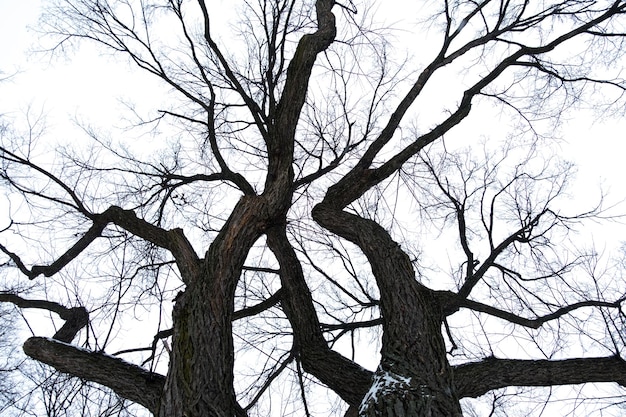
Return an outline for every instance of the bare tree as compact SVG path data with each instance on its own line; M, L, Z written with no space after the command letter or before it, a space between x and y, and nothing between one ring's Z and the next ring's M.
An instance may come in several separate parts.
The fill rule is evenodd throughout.
M59 148L54 158L30 135L3 134L1 177L14 206L0 245L5 257L4 274L45 282L44 291L19 294L7 287L0 301L50 312L56 328L45 335L30 337L24 344L25 354L64 373L103 386L159 416L235 416L298 413L312 416L316 393L324 389L342 400L326 410L361 416L461 416L461 399L489 395L496 410L510 387L548 387L605 381L626 387L622 304L626 288L618 269L603 271L598 256L573 235L586 220L603 216L602 200L579 213L568 208L566 194L572 167L550 156L550 133L568 111L591 100L598 109L621 109L626 84L610 66L625 53L626 1L438 1L420 8L408 27L415 35L404 60L399 59L393 40L412 33L377 24L376 4L354 2L265 0L238 2L238 33L215 33L224 27L207 1L64 0L50 3L41 25L57 52L77 42L92 42L161 80L172 91L171 105L137 124L154 128L151 134L119 145L86 126L91 148ZM511 122L507 140L497 142L502 126L470 123L496 107ZM360 350L365 343L381 348L377 371L366 370ZM158 130L178 136L163 152L146 152ZM139 334L123 333L148 317L154 337L137 347ZM445 245L450 268L434 267ZM286 404L278 411L270 406L281 390Z

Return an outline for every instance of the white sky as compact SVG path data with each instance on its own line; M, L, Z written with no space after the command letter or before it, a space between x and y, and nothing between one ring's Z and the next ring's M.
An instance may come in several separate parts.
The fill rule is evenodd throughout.
M19 119L29 106L36 112L43 111L47 115L48 131L62 136L71 125L71 119L75 117L98 124L119 121L124 109L117 99L129 98L136 102L153 104L163 97L158 94L160 85L148 75L132 71L132 67L125 62L115 62L109 57L101 57L93 49L83 48L65 59L50 60L44 54L31 54L28 49L36 48L37 34L27 28L36 26L41 2L37 0L0 0L0 71L6 76L18 72L10 81L0 84L0 113L7 113ZM575 161L579 168L578 180L593 191L600 181L609 186L614 198L626 197L626 187L622 187L622 179L626 177L626 165L623 161L623 154L626 149L624 141L626 126L624 120L609 120L594 121L592 115L588 118L583 117L567 122L563 128L563 133L569 145L563 147L563 152L566 157Z
M0 114L5 114L10 119L23 120L24 113L30 105L36 112L43 112L46 116L47 132L51 141L80 142L84 135L73 123L74 118L100 126L106 134L108 127L120 127L126 110L117 99L127 98L150 107L165 99L164 88L150 75L137 71L124 60L116 61L108 56L100 56L94 49L85 47L64 59L49 60L47 55L30 53L28 49L36 49L37 34L27 28L36 26L41 4L38 0L17 1L11 0L0 0L0 71L7 75L15 74L10 80L0 84ZM563 127L563 136L566 140L562 146L563 156L576 162L578 169L576 186L572 191L572 205L584 204L586 208L598 198L601 183L609 195L607 202L614 203L626 199L626 188L623 180L626 176L626 165L623 161L626 148L624 140L626 124L623 120L608 119L597 121L591 115L569 120ZM593 230L593 240L602 248L604 239L608 240L607 249L613 248L626 238L625 227L614 224L591 224L589 230ZM626 214L626 203L618 211Z
M131 71L128 64L115 62L110 57L101 57L94 51L86 48L64 60L48 61L44 56L28 54L27 50L32 47L37 37L35 33L27 30L28 26L36 26L41 1L33 0L0 0L0 70L4 76L17 73L12 79L0 84L0 114L5 114L12 118L20 119L30 105L37 111L42 109L47 116L48 132L59 140L80 140L79 132L72 126L72 118L76 117L99 124L116 123L123 115L123 109L117 99L125 96L134 100L145 100L150 106L162 99L162 90L150 76ZM603 183L609 193L609 201L616 202L626 198L626 188L623 183L626 176L625 150L626 121L622 120L610 120L594 121L593 115L569 121L563 128L563 135L567 142L563 144L563 156L576 162L579 174L576 187L573 191L573 203L588 203L598 196L598 186ZM594 225L596 244L607 237L613 245L626 238L624 227L613 225ZM620 212L626 213L626 205L622 205Z

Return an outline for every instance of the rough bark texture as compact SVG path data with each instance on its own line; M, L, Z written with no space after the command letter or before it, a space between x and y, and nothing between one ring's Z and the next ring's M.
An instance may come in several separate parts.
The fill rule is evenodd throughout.
M266 140L268 156L268 170L263 194L259 196L246 196L241 199L207 252L201 272L196 278L186 280L189 284L184 293L178 300L174 310L173 351L160 416L183 415L187 417L197 417L246 415L236 400L233 385L234 354L232 336L232 323L235 291L245 259L254 242L274 224L284 222L293 192L293 153L296 128L305 99L311 72L317 56L331 44L335 35L335 18L331 11L334 1L318 0L316 4L318 31L302 37L287 70L287 75L281 99L273 112L276 119L268 122L267 130L258 126ZM209 29L209 19L205 2L199 1L205 17L205 37L209 45L214 46ZM258 120L258 107L248 102L247 107ZM227 64L222 60L227 72Z
M254 39L250 48L260 50L246 68L236 68L238 59L222 52L211 34L208 1L198 0L203 28L200 40L187 31L181 0L162 6L180 19L184 39L191 48L163 66L158 60L172 52L155 51L159 42L141 41L131 3L123 3L134 22L128 26L107 1L59 2L59 8L78 20L71 29L87 33L67 34L94 40L130 55L132 61L157 76L199 108L181 106L181 114L163 113L204 128L210 149L188 166L216 171L187 176L162 164L130 159L134 169L122 169L123 175L137 175L145 195L123 201L138 185L119 191L119 205L133 205L134 211L115 205L95 214L88 207L100 207L105 198L94 193L93 202L81 201L92 192L78 180L71 186L25 157L0 145L0 176L28 198L39 198L82 216L91 226L50 264L27 267L19 256L0 243L0 252L29 279L52 277L84 253L99 238L118 239L103 232L111 225L124 230L122 240L130 234L169 253L185 285L173 308L172 344L168 376L157 375L113 357L68 345L89 322L88 310L82 307L68 308L48 300L28 300L11 293L0 293L0 302L55 312L66 322L52 339L28 338L23 349L31 357L77 377L103 384L161 417L242 417L247 414L237 401L234 388L234 350L232 321L261 313L268 307L280 305L293 330L293 345L288 357L349 403L349 417L461 417L460 397L475 397L506 386L543 386L611 381L626 386L626 362L618 357L533 361L490 358L453 367L449 363L441 328L447 316L463 308L494 316L520 327L538 328L579 308L621 308L624 296L615 301L578 300L539 317L524 318L468 298L493 267L513 279L523 278L497 262L509 247L531 243L533 229L543 218L518 213L523 226L496 245L492 242L494 226L483 220L492 253L479 263L470 247L464 202L454 197L441 177L440 187L450 201L435 206L453 205L450 217L458 222L465 268L457 291L432 291L417 280L410 258L383 226L367 218L369 209L347 208L402 169L428 145L441 139L468 116L475 98L494 82L518 67L527 69L524 80L549 78L559 84L596 81L581 76L569 79L558 73L564 66L541 61L559 46L575 36L625 36L621 32L609 34L613 17L626 13L626 3L619 0L606 5L569 2L556 4L532 17L533 10L504 2L490 12L491 2L466 3L461 7L446 3L442 49L420 72L402 95L403 81L387 79L389 68L381 61L381 77L334 66L332 57L326 64L338 99L342 87L375 84L369 110L333 109L318 118L317 94L306 97L317 58L335 41L337 30L333 7L351 8L331 0L314 0L314 9L294 7L297 2L259 2L261 25L267 39ZM330 349L318 317L315 301L300 261L287 230L293 197L318 201L318 191L301 190L346 161L346 167L310 215L331 235L354 243L367 259L381 297L366 307L379 306L381 318L346 325L351 329L382 324L381 363L374 374ZM241 197L201 260L181 228L161 228L178 186L218 181L240 190ZM486 59L484 67L453 105L436 125L411 139L401 130L415 101L438 70L492 43L503 55ZM234 313L235 291L251 248L263 235L280 266L281 290L257 304ZM250 150L267 170L264 181L231 171L230 160L247 158ZM12 165L41 176L58 191L20 185L21 170L11 179ZM231 142L233 133L245 141L253 128L258 139L246 150ZM346 91L344 98L327 103L350 105L362 92ZM515 37L526 33L543 33L530 47ZM304 118L301 111L309 98L316 107ZM139 1L143 24L152 10ZM353 84L347 79L361 74L369 83ZM561 28L569 16L574 23L560 35ZM385 116L380 108L398 100ZM561 23L544 28L552 15ZM351 28L341 28L341 37L352 32ZM483 20L484 28L475 24L475 16ZM341 45L360 52L343 39ZM477 31L465 37L464 27ZM548 90L532 97L543 100ZM309 148L308 138L319 141Z
M25 353L32 358L47 364L60 371L101 384L110 388L121 396L144 406L152 412L157 413L165 379L163 376L149 372L140 367L111 356L92 352L51 339L38 337L31 337L24 344L23 348Z
M262 218L266 213L261 207L259 198L243 197L237 205L228 221L211 246L204 261L203 273L188 280L189 284L182 295L177 298L173 316L174 327L172 351L170 366L159 415L164 416L179 415L189 417L246 415L236 401L233 383L234 351L232 336L232 318L234 306L234 294L240 271L250 248L259 236L263 224Z
M324 227L356 244L367 257L381 293L380 305L383 318L383 330L381 362L371 389L376 394L367 396L360 409L360 416L375 416L418 415L438 417L461 416L460 404L454 387L452 370L448 361L441 328L444 315L435 293L418 283L409 258L383 228L374 222L340 210L326 199L313 210L313 218ZM382 387L377 386L390 378L396 383Z
M435 397L428 389L425 385L420 385L413 382L411 377L406 377L389 372L380 367L375 376L370 390L363 400L358 414L363 417L392 416L397 417L445 415L440 411L434 412L432 403Z
M579 384L590 382L616 382L622 386L626 387L626 362L618 356L599 358L580 358L561 360L520 360L489 358L482 361L460 365L454 368L457 390L462 397L477 397L495 389L503 388L509 386L551 386L556 385Z

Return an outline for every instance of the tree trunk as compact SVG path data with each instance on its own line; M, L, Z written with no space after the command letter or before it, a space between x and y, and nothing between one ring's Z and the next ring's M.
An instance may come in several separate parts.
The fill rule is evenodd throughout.
M455 389L452 370L447 358L441 328L444 315L439 300L434 292L417 282L409 257L382 227L375 222L344 211L324 201L313 208L313 217L322 226L357 245L367 257L381 294L380 305L383 321L381 363L373 379L372 386L362 402L359 412L361 416L391 416L450 417L462 416L460 405Z
M366 417L377 417L381 416L392 417L417 417L454 416L459 415L455 401L441 401L441 395L433 394L425 385L416 383L413 378L395 374L389 371L379 368L375 375L371 389L366 395L359 410L359 416Z
M236 402L233 384L233 368L234 360L230 316L222 315L225 301L223 297L210 297L206 285L201 284L187 288L184 294L178 296L174 310L174 330L172 352L170 367L165 386L159 416L164 417L180 416L189 417L219 417L246 416Z
M159 414L162 417L219 417L246 416L237 402L233 385L234 351L232 336L232 321L235 290L243 264L251 247L260 236L268 218L267 199L256 197L241 197L228 220L209 248L196 276L182 277L187 284L185 291L177 297L173 313L173 328L172 353Z
M447 359L443 337L441 332L440 309L435 300L427 294L417 305L406 304L400 296L393 307L405 311L405 320L390 320L383 325L383 344L381 352L381 362L373 378L372 384L361 404L359 415L365 417L381 416L388 417L418 416L423 417L447 417L462 416L459 400L455 388L452 369Z

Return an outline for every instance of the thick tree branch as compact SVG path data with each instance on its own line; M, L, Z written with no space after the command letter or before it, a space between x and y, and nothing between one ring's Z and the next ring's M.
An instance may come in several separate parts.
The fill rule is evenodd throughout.
M267 243L279 262L283 294L281 303L293 330L294 336L294 348L306 372L310 373L332 389L350 405L358 405L369 386L371 381L371 373L355 363L330 349L323 336L317 315L314 308L312 296L305 280L303 270L295 251L288 240L285 225L271 228L267 235Z
M367 258L379 289L383 333L382 338L381 361L375 377L382 378L389 372L407 377L417 396L425 395L435 403L434 407L446 410L439 415L461 415L456 394L451 388L453 384L453 375L446 354L445 344L441 332L441 324L444 316L439 299L435 293L418 282L409 256L391 237L387 231L377 223L339 209L326 199L313 208L312 217L323 227L357 245ZM360 406L370 410L366 415L375 415L374 409L380 405L377 401L371 401L371 396ZM391 397L387 398L391 404L395 401ZM383 399L386 408L387 399Z
M278 104L276 125L278 129L287 129L286 131L278 130L283 134L291 139L295 133L296 124L299 119L300 113L305 100L311 74L317 55L329 47L336 35L335 17L331 11L335 2L331 0L316 0L317 23L318 29L315 33L304 35L299 42L295 52L287 69L287 77L281 98Z
M455 384L460 397L477 397L493 390L510 386L547 386L577 384L593 382L615 382L626 388L626 361L617 356L600 358L583 358L560 360L520 360L488 358L477 362L454 366Z
M40 275L48 277L57 273L78 256L92 243L101 236L107 224L112 223L135 235L171 252L175 259L184 281L188 282L199 274L200 268L200 260L181 229L166 230L141 219L131 210L125 210L116 206L112 206L100 214L90 215L93 219L93 224L81 238L56 260L48 265L35 265L29 270L19 256L0 244L0 251L4 252L29 279L33 279Z
M187 239L182 229L177 228L169 230L164 229L154 225L139 217L131 210L125 210L116 206L112 206L99 216L105 221L112 223L128 231L129 232L171 252L175 259L182 276L183 281L187 283L199 275L201 262L191 244Z
M306 98L312 72L317 56L331 45L336 35L336 28L335 17L331 10L335 2L331 0L316 0L315 5L317 20L317 31L311 34L306 34L301 37L286 72L286 77L282 93L276 108L275 118L272 122L270 131L266 141L268 156L268 168L266 182L266 189L271 193L279 193L292 192L294 174L293 169L293 159L296 129Z
M93 352L51 339L36 337L31 337L25 342L23 347L26 354L34 359L47 364L62 372L106 386L122 397L142 405L156 415L166 377L150 372L140 367L109 355Z

